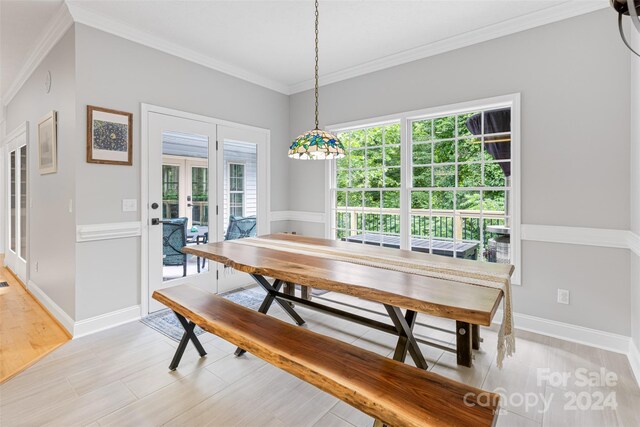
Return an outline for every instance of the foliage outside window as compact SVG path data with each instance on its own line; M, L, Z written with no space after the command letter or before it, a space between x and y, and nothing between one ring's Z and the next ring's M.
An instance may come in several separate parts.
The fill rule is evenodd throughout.
M507 127L496 134L492 114L496 107L401 121L397 123L343 131L338 133L346 148L346 157L335 162L335 181L332 189L333 207L333 234L337 239L398 247L401 239L401 221L411 249L451 256L486 260L489 239L497 237L486 228L500 225L509 226L511 219L509 212L511 155L510 109L506 109ZM406 130L407 171L402 165L400 134ZM405 192L406 207L400 204L401 192ZM467 123L470 119L476 123L476 128ZM407 182L401 183L404 175Z

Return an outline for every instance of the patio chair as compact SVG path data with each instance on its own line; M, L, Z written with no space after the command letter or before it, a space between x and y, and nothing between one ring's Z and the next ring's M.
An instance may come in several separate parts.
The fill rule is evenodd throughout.
M255 237L257 234L257 220L256 216L238 217L231 215L229 219L229 224L225 236L225 240L231 240L244 238L251 237Z
M163 219L162 223L163 227L163 266L183 266L183 277L187 276L187 255L183 253L181 249L186 245L186 231L188 218L184 217L173 219Z

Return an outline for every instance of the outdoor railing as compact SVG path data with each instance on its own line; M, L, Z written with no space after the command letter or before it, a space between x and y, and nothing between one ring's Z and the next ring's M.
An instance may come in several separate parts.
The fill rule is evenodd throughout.
M505 211L497 211L461 210L456 211L450 210L435 210L415 209L410 212L411 235L420 238L443 238L447 239L483 241L485 245L493 234L487 232L486 227L493 225L505 225ZM358 208L337 208L336 227L345 230L346 235L353 235L365 232L400 234L400 209ZM481 214L482 216L482 230L481 234Z

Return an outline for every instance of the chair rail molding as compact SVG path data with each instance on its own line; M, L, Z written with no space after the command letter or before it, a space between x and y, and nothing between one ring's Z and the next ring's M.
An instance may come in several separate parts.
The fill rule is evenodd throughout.
M325 213L316 212L298 211L271 211L271 221L297 221L315 223L325 223L326 216Z
M632 249L632 238L634 234L628 230L590 228L562 226L538 225L530 224L521 224L521 239L524 241L534 241L552 243L572 244L613 248Z
M628 237L628 244L630 249L638 256L640 256L640 235L637 234L630 231Z
M85 242L112 239L135 237L141 236L142 231L140 220L135 222L125 222L81 225L76 226L76 242L80 243Z

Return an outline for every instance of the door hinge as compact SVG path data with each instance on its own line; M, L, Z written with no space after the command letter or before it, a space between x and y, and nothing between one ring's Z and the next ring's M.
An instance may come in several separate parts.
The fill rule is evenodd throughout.
M219 205L216 205L216 215L219 215Z
M219 145L219 143L217 139L216 141L216 151L218 151Z
M216 278L218 281L219 277L219 270L216 270Z

